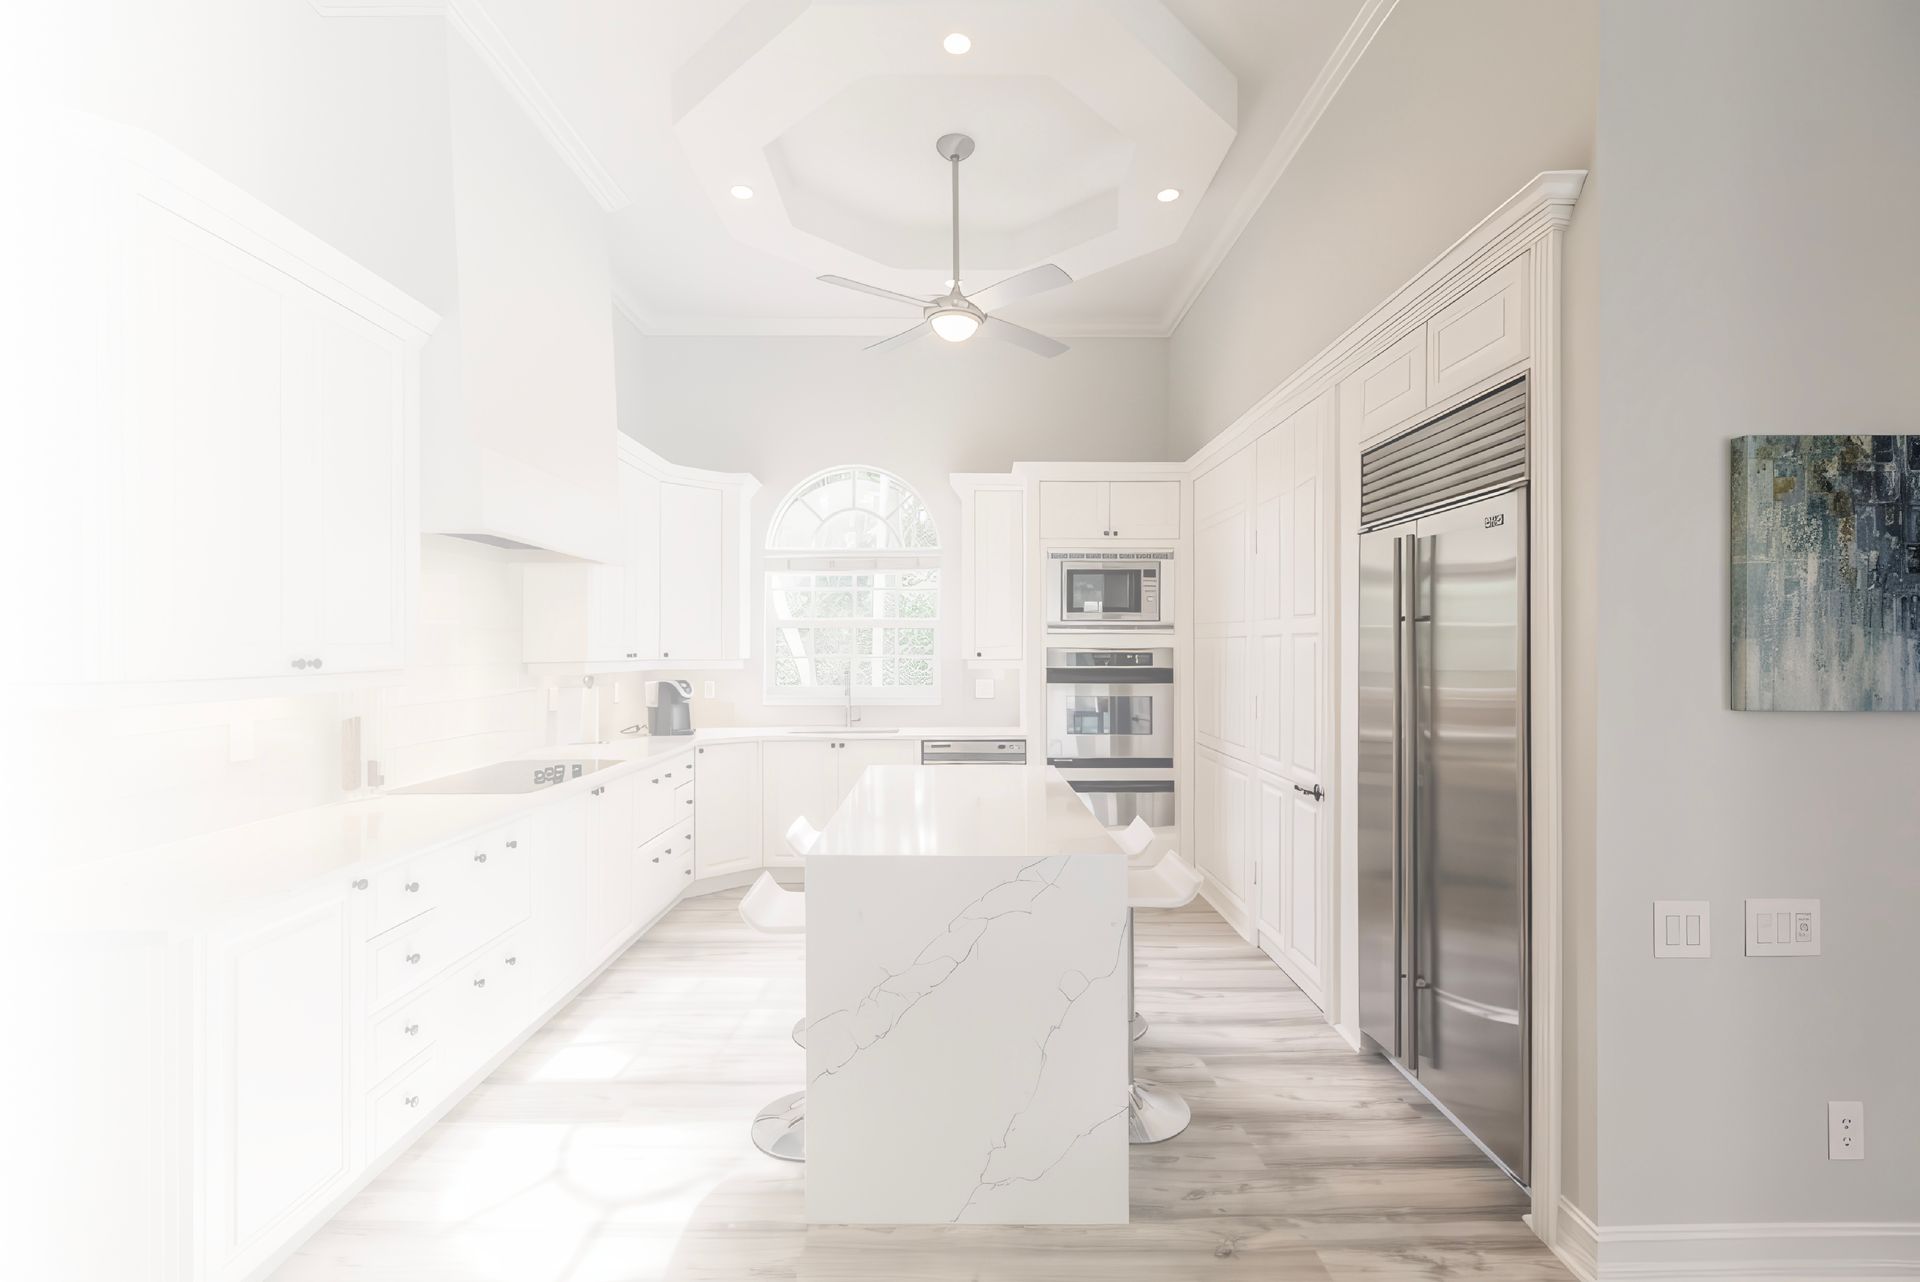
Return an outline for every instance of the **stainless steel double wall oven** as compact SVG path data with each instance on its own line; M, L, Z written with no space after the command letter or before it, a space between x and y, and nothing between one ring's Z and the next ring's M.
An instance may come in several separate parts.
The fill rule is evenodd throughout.
M1121 648L1059 647L1046 650L1047 757L1106 825L1125 825L1137 816L1158 828L1176 819L1173 762L1175 737L1173 651L1169 648Z

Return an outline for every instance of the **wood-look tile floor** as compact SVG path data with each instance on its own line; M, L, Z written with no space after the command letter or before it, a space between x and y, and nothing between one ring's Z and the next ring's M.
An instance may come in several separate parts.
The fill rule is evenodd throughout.
M1132 1150L1132 1224L1108 1228L838 1228L804 1223L802 1167L769 1160L750 1146L746 1125L758 1107L801 1083L804 1055L788 1038L802 1004L802 941L756 936L739 921L737 891L686 900L324 1227L276 1275L277 1282L624 1282L764 1279L1091 1282L1260 1279L1264 1282L1487 1279L1502 1282L1565 1282L1570 1276L1519 1220L1526 1203L1518 1191L1382 1060L1353 1054L1285 976L1205 905L1138 915L1137 1003L1152 1027L1137 1049L1141 1074L1175 1085L1193 1105L1193 1125L1172 1142Z

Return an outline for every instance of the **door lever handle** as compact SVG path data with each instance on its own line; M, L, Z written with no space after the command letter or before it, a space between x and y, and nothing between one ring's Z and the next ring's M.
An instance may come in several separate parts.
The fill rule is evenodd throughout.
M1317 784L1311 790L1294 782L1293 787L1295 791L1312 798L1317 801L1322 800L1325 795L1323 788Z

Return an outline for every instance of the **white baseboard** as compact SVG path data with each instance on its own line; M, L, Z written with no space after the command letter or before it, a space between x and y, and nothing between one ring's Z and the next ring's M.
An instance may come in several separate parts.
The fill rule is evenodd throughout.
M1708 1279L1747 1282L1855 1282L1860 1279L1920 1281L1920 1222L1831 1222L1599 1226L1564 1197L1559 1204L1556 1254L1580 1282L1691 1282Z

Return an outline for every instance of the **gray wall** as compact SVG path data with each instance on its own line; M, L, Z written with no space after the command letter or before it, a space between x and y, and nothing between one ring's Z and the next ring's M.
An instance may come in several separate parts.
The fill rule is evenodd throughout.
M1600 309L1602 439L1596 476L1567 478L1598 492L1598 1015L1601 1209L1605 1224L1913 1220L1920 1216L1920 1031L1910 949L1920 885L1912 802L1920 716L1731 713L1728 709L1728 441L1746 433L1916 432L1914 357L1920 346L1920 244L1911 223L1920 202L1920 5L1884 0L1819 5L1773 0L1616 1L1604 7L1598 150L1605 186ZM1741 904L1744 896L1810 896L1824 901L1825 955L1817 959L1743 958ZM1650 901L1658 897L1711 899L1715 926L1711 960L1655 961L1650 954ZM1865 1101L1867 1161L1826 1160L1825 1100Z
M1593 130L1595 4L1590 0L1401 0L1281 179L1170 341L1169 418L1173 449L1184 458L1223 429L1543 169L1588 168Z

